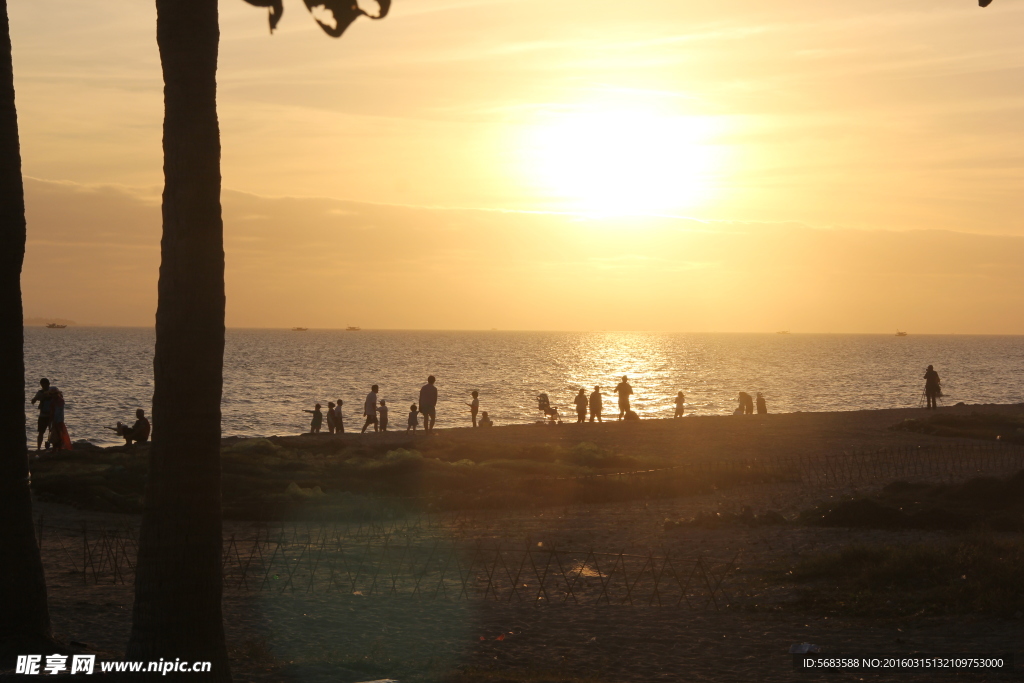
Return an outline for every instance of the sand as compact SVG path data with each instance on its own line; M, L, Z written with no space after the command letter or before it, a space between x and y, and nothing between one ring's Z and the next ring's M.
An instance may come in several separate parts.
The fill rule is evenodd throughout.
M821 490L795 484L743 487L700 496L613 505L561 506L527 512L494 512L465 516L460 524L432 532L461 540L529 542L610 552L697 554L740 558L726 585L734 599L722 611L638 605L543 605L474 600L419 599L280 591L226 590L224 604L227 635L237 681L351 682L392 676L403 681L427 681L462 669L507 672L507 680L571 680L572 675L595 681L726 681L863 680L864 674L810 674L794 671L788 649L793 643L812 642L831 652L1002 652L1015 650L1024 635L1024 620L988 617L861 619L802 611L794 605L795 588L770 580L768 573L790 565L804 553L857 542L900 543L945 537L939 532L858 531L787 526L664 529L665 519L683 519L703 512L776 509L790 516L828 497L847 495L851 490ZM940 438L888 429L905 418L923 416L921 409L734 417L702 417L600 425L520 426L439 431L435 437L471 445L496 440L506 443L576 443L584 439L618 451L653 454L666 458L721 458L784 454L812 455L948 442ZM82 575L73 571L70 556L48 541L43 543L54 630L64 639L83 642L110 659L121 655L130 627L132 588L129 584L83 585ZM38 504L45 526L74 528L84 521L96 526L138 526L138 516L85 512L57 504ZM980 410L1024 413L1021 405L945 408L947 412ZM246 535L253 525L239 521L225 523L225 534ZM362 439L408 440L403 434L340 437L355 442ZM991 680L980 674L961 678Z
M576 424L574 420L557 425L538 423L500 426L488 429L460 428L437 430L434 437L469 447L497 442L513 445L549 443L569 445L584 441L631 455L671 459L716 459L745 458L769 455L806 455L949 443L949 439L910 432L894 431L889 428L907 419L924 417L933 413L921 409L908 408L838 412L806 412L744 416L709 416L691 415L676 419L662 419L631 422L610 420L602 423ZM421 442L429 437L424 432L408 433L403 430L379 434L307 435L282 438L282 445L300 445L313 441L334 439L354 445L370 441L400 444ZM1024 404L1007 405L967 405L942 408L937 412L948 415L966 415L977 411L1024 415Z

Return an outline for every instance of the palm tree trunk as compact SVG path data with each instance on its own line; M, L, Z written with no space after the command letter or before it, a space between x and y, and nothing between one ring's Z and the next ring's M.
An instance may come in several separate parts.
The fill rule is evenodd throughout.
M211 661L211 674L169 674L169 680L231 681L221 613L220 411L225 312L223 233L220 200L220 145L216 106L216 76L219 34L217 0L157 0L157 37L165 84L163 231L158 291L154 369L153 436L138 556L132 630L126 655L127 660Z
M33 527L25 422L25 387L23 314L20 281L26 243L26 226L18 128L13 77L12 53L6 0L0 0L0 668L6 667L16 654L41 654L53 652L44 573Z

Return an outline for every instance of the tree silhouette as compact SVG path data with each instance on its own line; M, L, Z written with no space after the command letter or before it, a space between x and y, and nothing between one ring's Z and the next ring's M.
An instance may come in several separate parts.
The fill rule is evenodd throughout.
M379 9L378 15L370 15L359 7L358 3L353 0L304 0L307 8L312 14L315 7L322 7L326 10L330 11L335 21L334 27L325 23L318 18L314 17L321 28L329 35L333 37L340 37L347 27L353 23L359 16L366 16L373 19L380 19L386 16L390 6L390 0L377 0ZM252 5L269 8L269 21L271 33L276 28L283 14L283 7L282 0L244 0Z
M168 680L231 681L222 620L220 441L225 299L219 127L216 108L216 76L219 36L217 0L157 0L157 38L165 87L163 221L154 360L153 433L137 563L132 629L126 653L128 660L211 661L209 674L170 672ZM359 16L369 16L351 2L305 0L308 8L323 7L334 15L336 26L316 20L327 34L338 37ZM269 9L272 30L283 13L280 0L246 0ZM387 3L382 3L377 19L386 15Z
M54 651L47 602L47 594L41 558L34 531L25 427L25 382L23 314L20 280L26 245L26 225L19 136L13 77L12 49L6 0L0 0L0 668L6 668L18 653Z

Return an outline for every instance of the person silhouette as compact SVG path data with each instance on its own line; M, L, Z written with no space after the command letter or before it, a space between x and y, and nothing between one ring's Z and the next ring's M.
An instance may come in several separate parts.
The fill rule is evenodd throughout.
M473 428L477 427L477 416L479 408L479 393L476 389L471 392L472 402L466 404L470 409L472 424Z
M375 432L378 431L377 409L377 393L379 388L376 384L371 386L371 390L367 395L364 401L364 415L366 419L360 433L365 433L368 426L372 424Z
M675 411L674 418L678 418L684 416L685 397L682 391L679 391L675 399Z
M763 414L767 414L766 402L761 392L756 392L756 400L757 414L761 415Z
M423 416L423 422L424 430L428 432L432 432L436 418L436 405L438 398L438 391L435 385L436 378L431 374L427 379L427 384L420 388L419 403L420 412Z
M559 423L560 421L557 409L558 408L551 406L549 396L543 392L538 395L538 408L551 423Z
M414 402L410 407L410 411L408 415L407 426L407 431L416 431L418 426L418 414L419 414L417 405Z
M312 417L310 425L311 430L309 434L319 434L323 419L323 415L321 411L321 404L316 403L313 410L304 409L304 412L311 413Z
M336 403L335 414L335 433L340 434L344 433L343 415L342 412L343 401L339 398Z
M50 386L48 392L50 403L50 420L49 435L47 443L56 451L71 447L70 438L67 433L65 422L65 401L62 392L55 386Z
M618 395L618 400L619 414L618 419L622 420L630 410L630 401L629 396L633 394L632 388L628 382L627 376L622 376L622 381L616 386L615 391Z
M37 452L41 450L44 437L52 422L52 397L49 391L50 387L50 382L47 378L43 378L39 381L41 388L35 395L31 401L32 405L39 401L39 411L37 425L38 432L37 437Z
M595 386L593 391L589 397L590 422L595 422L595 416L598 422L603 422L602 418L603 398L600 390L600 386Z
M151 431L151 427L150 423L146 417L143 409L140 408L136 410L136 422L130 427L126 424L118 422L114 430L117 434L125 439L127 445L132 445L133 442L138 443L145 443L148 439Z
M575 397L574 402L578 418L576 423L582 423L586 421L588 404L588 398L584 388L580 388L579 392Z
M335 402L328 402L328 405L326 413L326 417L328 432L330 434L335 434L336 420Z
M928 365L924 376L925 382L925 393L927 404L925 409L937 409L937 399L942 396L940 380L938 373L934 369L932 365Z
M493 427L493 423L488 415L488 411L483 411L479 424L481 428L489 427Z
M387 431L388 419L388 414L389 410L386 404L386 399L380 399L380 407L376 410L379 414L379 431L383 432Z
M754 414L753 398L746 392L739 392L739 414L744 415Z

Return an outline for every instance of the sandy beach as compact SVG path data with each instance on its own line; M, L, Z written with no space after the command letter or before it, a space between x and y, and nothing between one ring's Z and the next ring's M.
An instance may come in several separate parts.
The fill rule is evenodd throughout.
M903 545L956 538L943 531L820 528L793 522L765 527L723 522L717 529L665 524L706 514L737 515L746 505L758 514L771 509L792 520L814 504L880 488L887 480L851 487L816 488L797 482L765 482L681 497L611 503L561 504L522 510L468 510L434 517L431 526L412 529L395 518L381 523L379 535L365 543L457 544L469 548L473 543L589 552L705 558L723 580L717 603L652 606L648 599L546 604L542 601L469 595L457 598L370 594L297 585L241 586L229 580L224 598L225 622L237 680L348 682L390 677L405 681L601 681L701 680L732 681L861 680L862 674L811 675L794 671L788 649L793 643L812 642L831 652L1011 652L1024 636L1024 619L989 615L908 615L880 618L852 617L799 604L800 588L778 578L808 554L859 544ZM742 417L698 417L630 423L531 425L440 430L433 436L396 434L277 437L271 441L289 449L319 451L338 441L350 449L376 441L386 448L438 449L463 455L501 444L505 448L594 444L608 452L664 462L792 455L812 458L835 453L949 444L947 437L890 429L905 420L922 418L922 410L882 410L839 413L805 413ZM106 659L120 657L128 636L132 599L131 574L126 562L120 577L103 568L87 573L74 530L87 524L95 541L101 530L137 528L139 516L82 510L54 502L37 503L54 627L62 639L83 643ZM228 520L224 538L243 539L270 528L308 534L309 522ZM943 407L941 415L992 414L1020 418L1024 405Z
M830 452L861 451L880 448L948 443L948 439L921 434L895 431L890 428L905 420L926 417L929 411L913 408L836 412L808 412L739 416L718 416L690 415L677 419L661 419L630 422L606 418L603 423L576 424L574 416L563 416L563 424L536 423L498 426L490 429L461 428L437 430L435 437L468 448L498 442L509 445L594 443L617 451L669 460L744 458L771 455L817 455ZM351 430L335 438L347 444L363 443L367 439L379 439L391 443L416 443L428 437L422 430L410 434L402 429L379 434L360 434ZM978 412L1012 415L1024 415L1024 404L1006 405L963 405L944 407L937 411L944 415L968 415ZM306 435L281 443L301 445L307 439L331 439L328 434Z

